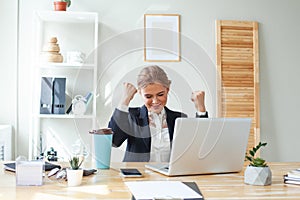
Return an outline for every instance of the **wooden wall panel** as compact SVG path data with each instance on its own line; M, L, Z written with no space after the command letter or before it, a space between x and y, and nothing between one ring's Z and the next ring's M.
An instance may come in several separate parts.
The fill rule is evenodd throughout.
M216 53L218 73L218 100L218 117L248 117L252 118L252 123L248 145L248 149L256 145L260 140L260 127L259 82L259 67L258 34L258 22L242 21L218 20L216 23L216 31L217 35L216 42Z

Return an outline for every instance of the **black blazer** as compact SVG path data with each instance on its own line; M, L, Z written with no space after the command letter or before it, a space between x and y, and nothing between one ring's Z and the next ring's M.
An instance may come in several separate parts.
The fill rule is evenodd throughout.
M115 109L110 121L108 127L112 128L113 132L113 146L118 147L127 139L127 145L125 155L123 161L126 162L147 162L150 160L151 142L151 135L149 125L148 115L148 111L145 105L141 107L129 108L129 113L125 112ZM175 123L176 118L181 117L188 117L184 113L173 111L165 107L166 115L166 119L169 130L170 142L172 142ZM207 111L206 114L202 116L196 116L199 117L208 117Z

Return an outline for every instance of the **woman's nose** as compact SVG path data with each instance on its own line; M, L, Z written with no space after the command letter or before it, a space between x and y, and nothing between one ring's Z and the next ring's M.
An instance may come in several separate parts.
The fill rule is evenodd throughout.
M153 103L157 103L158 102L158 98L157 97L153 97L152 101Z

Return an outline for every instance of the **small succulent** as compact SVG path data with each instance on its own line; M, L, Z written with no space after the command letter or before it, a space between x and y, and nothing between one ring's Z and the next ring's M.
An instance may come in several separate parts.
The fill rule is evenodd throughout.
M250 161L250 166L259 167L267 167L267 164L265 160L259 157L255 157L256 152L262 147L267 145L267 143L263 143L259 142L260 143L256 146L251 149L253 150L249 150L249 154L246 154L245 159L246 157L246 160Z
M83 160L82 158L81 160L79 156L73 156L73 157L69 159L69 161L70 165L73 170L78 170L83 162Z

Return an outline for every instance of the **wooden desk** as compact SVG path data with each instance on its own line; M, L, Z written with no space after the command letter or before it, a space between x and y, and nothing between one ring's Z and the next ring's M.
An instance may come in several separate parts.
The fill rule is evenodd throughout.
M212 175L187 176L175 177L167 177L151 171L144 168L144 163L113 163L111 169L107 170L100 170L98 174L86 177L84 177L82 185L78 187L68 187L66 182L53 179L45 178L43 186L15 186L15 174L4 170L1 162L0 173L0 199L10 200L11 199L42 200L53 199L57 200L76 199L131 199L131 195L123 181L154 180L168 180L195 181L206 199L293 199L300 199L300 186L283 184L283 175L293 169L300 168L300 163L268 163L271 169L273 174L272 186L254 186L243 184L243 172L235 173ZM145 176L142 178L122 178L119 173L119 167L138 167Z

